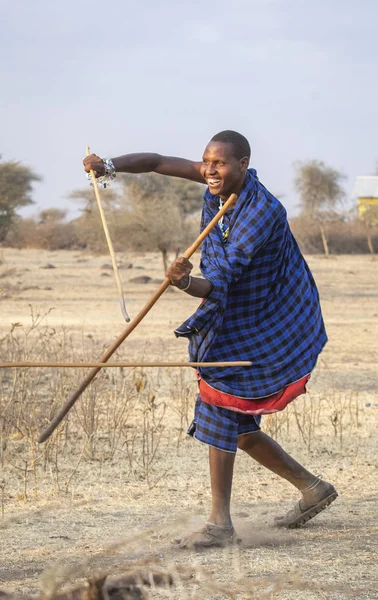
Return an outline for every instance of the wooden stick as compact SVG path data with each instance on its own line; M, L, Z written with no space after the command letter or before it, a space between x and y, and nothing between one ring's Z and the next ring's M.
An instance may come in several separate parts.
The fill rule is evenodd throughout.
M248 366L252 365L252 361L225 361L221 362L117 362L113 363L85 362L24 362L0 363L0 369L5 368L42 368L46 367L51 368L69 368L90 367L111 368L122 367L126 368L149 367L208 367L225 367Z
M130 318L127 312L126 307L122 286L121 280L119 274L116 258L105 216L103 209L99 191L97 181L93 170L90 170L90 174L92 181L95 194L102 223L105 235L110 253L111 258L115 277L120 299L121 310L126 322L130 322ZM90 153L90 149L88 145L86 147L86 151L87 157Z
M99 360L99 363L105 363L142 320L164 292L170 286L170 280L166 278L149 301L115 341L105 352ZM97 365L88 375L83 381L79 387L68 399L58 414L53 419L50 424L40 435L38 442L42 443L47 440L66 415L83 392L91 382L102 367ZM223 206L207 226L201 233L193 244L188 248L184 254L185 258L189 259L198 248L209 233L215 226L223 215L234 205L237 199L236 195L232 194Z

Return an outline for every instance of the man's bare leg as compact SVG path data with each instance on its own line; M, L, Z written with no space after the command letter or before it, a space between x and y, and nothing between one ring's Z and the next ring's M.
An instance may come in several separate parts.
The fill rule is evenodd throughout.
M238 436L238 447L243 450L250 456L260 464L291 483L302 493L302 499L294 512L292 510L281 520L283 525L292 526L299 526L314 516L329 504L337 497L337 493L332 485L319 479L284 451L282 447L265 433L260 431L249 434ZM318 505L318 509L309 510ZM305 515L301 520L300 513Z
M211 446L209 448L209 460L211 481L212 501L211 510L209 518L209 522L222 527L232 527L232 522L230 512L230 507L233 473L235 457L235 453L226 452Z
M209 458L211 482L212 500L210 516L207 523L199 530L177 541L181 548L193 548L222 547L237 541L233 527L230 512L230 505L234 463L235 459L235 454L219 450L211 445L209 448Z
M238 447L243 450L251 457L262 465L294 485L297 489L302 490L312 485L317 477L308 471L288 454L283 449L280 445L267 435L261 431L257 431L250 434L242 435L238 437Z

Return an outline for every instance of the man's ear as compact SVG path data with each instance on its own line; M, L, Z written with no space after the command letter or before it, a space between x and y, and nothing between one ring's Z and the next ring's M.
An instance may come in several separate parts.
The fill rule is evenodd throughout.
M240 159L240 163L241 171L246 171L248 169L249 163L249 158L247 157L242 157L244 158Z

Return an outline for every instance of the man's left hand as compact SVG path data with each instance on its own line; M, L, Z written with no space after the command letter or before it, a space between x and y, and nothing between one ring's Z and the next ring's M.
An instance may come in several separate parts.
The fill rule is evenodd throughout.
M184 289L188 285L189 281L189 277L190 273L193 268L192 264L189 260L184 257L178 257L167 270L166 276L170 281L172 285L180 289Z

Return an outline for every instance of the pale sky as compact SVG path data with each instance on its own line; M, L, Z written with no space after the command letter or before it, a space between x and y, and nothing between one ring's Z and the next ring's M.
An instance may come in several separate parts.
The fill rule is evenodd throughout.
M170 0L132 2L128 1L68 0L57 2L42 0L0 0L1 93L0 98L0 152L5 160L19 160L30 166L43 177L43 182L35 186L34 199L37 203L22 214L34 214L43 208L55 206L77 211L77 204L66 199L70 191L87 185L81 165L87 143L100 156L115 156L129 152L150 151L199 160L209 139L221 129L236 129L248 138L252 148L252 163L266 187L280 196L290 215L294 214L297 201L293 187L293 161L319 158L348 176L345 186L348 196L352 196L355 176L373 173L378 157L378 47L377 42L378 0L252 0L175 2Z

